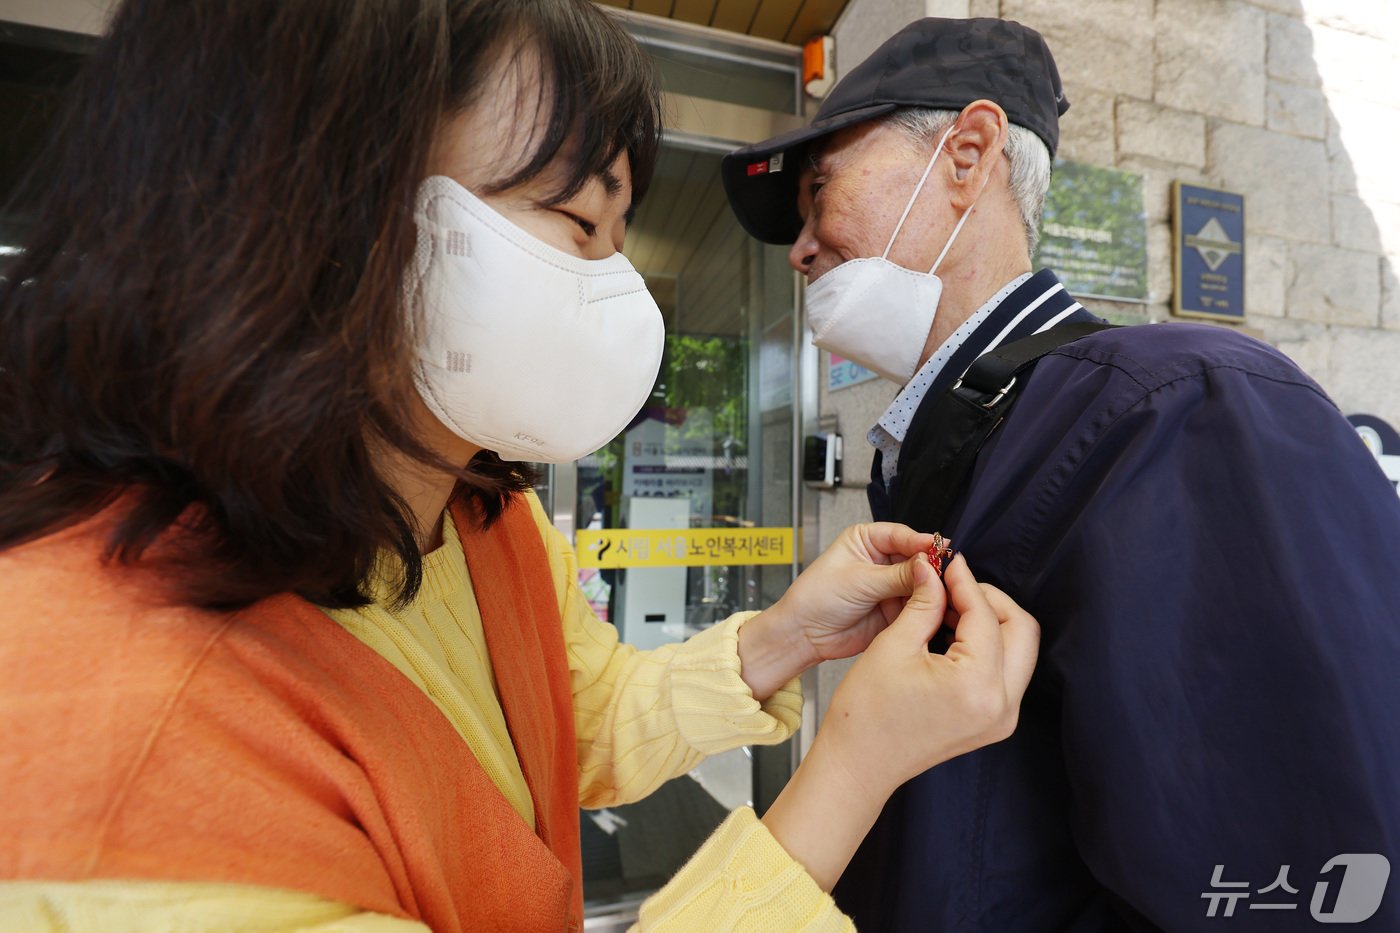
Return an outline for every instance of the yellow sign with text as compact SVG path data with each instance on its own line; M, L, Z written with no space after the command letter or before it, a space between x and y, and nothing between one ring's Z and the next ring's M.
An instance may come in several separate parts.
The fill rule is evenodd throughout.
M577 531L577 552L580 567L606 569L636 567L789 564L795 559L793 528L762 528L630 529L582 530Z

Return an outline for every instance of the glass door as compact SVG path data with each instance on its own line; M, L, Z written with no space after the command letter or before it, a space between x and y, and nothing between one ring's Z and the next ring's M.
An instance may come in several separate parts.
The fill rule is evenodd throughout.
M761 245L743 233L727 205L718 170L724 152L802 125L801 48L619 10L612 10L658 65L664 91L665 141L650 192L629 227L624 251L645 278L665 317L667 335L663 362L651 396L638 416L606 447L585 459L551 468L540 491L557 527L574 541L580 562L580 583L598 617L616 626L621 640L645 649L684 639L739 612L771 605L797 573L798 440L804 397L797 392L799 349L795 279L783 248ZM642 898L669 880L735 806L752 805L762 814L790 777L797 759L797 739L778 747L742 748L710 758L637 803L581 814L587 930L627 930ZM811 363L803 349L802 372Z
M796 437L794 279L783 248L764 246L746 236L731 214L720 183L720 152L669 141L663 148L652 189L629 229L625 252L643 275L665 316L667 332L663 363L650 399L627 428L598 453L550 471L541 494L562 530L575 533L582 587L598 617L616 626L622 641L647 649L684 639L741 611L764 608L784 591L796 571L794 492ZM581 814L586 898L593 912L633 903L666 882L735 806L766 808L792 771L791 747L741 749L709 758L638 803Z

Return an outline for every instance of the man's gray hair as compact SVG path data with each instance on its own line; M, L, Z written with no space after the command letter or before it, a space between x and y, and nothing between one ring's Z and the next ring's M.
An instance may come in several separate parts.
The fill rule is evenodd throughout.
M1051 160L1047 147L1031 130L1010 123L1008 137L1004 150L1010 164L1009 190L1020 211L1025 231L1029 255L1033 256L1038 243L1040 219L1051 176ZM925 108L904 108L884 117L883 121L904 131L915 143L934 145L960 115L957 111Z

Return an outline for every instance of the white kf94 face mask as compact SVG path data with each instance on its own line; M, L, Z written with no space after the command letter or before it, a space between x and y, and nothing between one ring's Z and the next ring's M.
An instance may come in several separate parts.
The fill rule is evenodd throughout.
M886 259L953 127L949 128L940 139L881 256L849 260L829 270L806 287L807 320L816 346L850 359L903 386L913 377L931 328L942 291L942 281L934 274L972 211L969 205L928 273L907 269Z
M508 460L562 462L580 458L602 447L624 428L648 398L660 366L664 342L663 318L643 279L620 252L604 260L587 260L564 252L527 233L450 178L433 175L420 186L416 202L417 249L405 283L407 301L419 324L417 388L430 410L457 435Z

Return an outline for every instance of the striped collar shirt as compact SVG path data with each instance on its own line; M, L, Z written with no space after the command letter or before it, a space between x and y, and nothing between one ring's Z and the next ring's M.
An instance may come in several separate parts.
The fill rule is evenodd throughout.
M983 305L946 340L906 385L867 435L868 441L880 452L883 481L888 488L897 471L899 452L915 413L930 391L942 392L979 357L1004 343L1047 330L1079 312L1088 315L1079 303L1073 299L1049 269L1034 274L1026 273L1012 280Z

